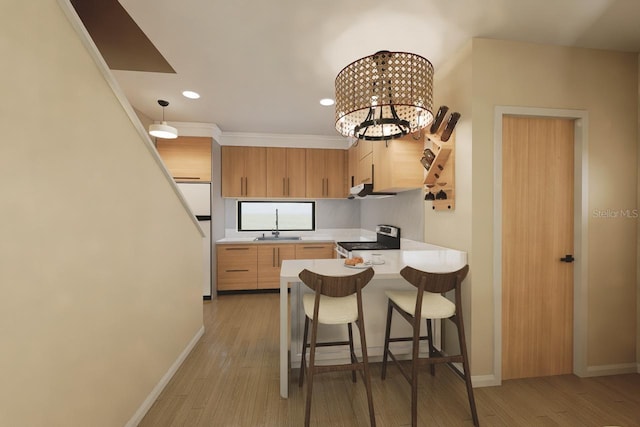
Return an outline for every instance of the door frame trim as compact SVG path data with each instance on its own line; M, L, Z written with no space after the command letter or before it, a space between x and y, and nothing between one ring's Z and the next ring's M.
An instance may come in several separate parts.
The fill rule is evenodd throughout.
M574 119L574 252L576 260L574 264L574 306L573 329L573 373L581 377L588 376L587 367L587 341L588 249L588 111L580 110L508 106L496 106L494 110L494 192L493 215L493 283L494 305L494 375L498 385L502 383L502 148L503 116L507 115Z

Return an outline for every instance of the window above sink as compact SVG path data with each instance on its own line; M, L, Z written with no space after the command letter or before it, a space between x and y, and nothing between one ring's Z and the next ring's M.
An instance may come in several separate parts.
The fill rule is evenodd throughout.
M237 227L238 231L269 232L276 231L280 232L297 231L315 231L315 201L278 202L270 201L237 201ZM299 240L299 236L266 236L255 240ZM276 215L278 224L276 225Z

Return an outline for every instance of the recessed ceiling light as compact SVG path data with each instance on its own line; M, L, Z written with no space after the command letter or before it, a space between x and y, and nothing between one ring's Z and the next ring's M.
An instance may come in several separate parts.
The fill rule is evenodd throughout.
M335 101L333 99L329 98L325 98L320 100L320 104L324 106L329 106L334 105Z
M184 96L190 99L196 99L200 98L200 95L196 92L188 90L186 90L182 92L183 96Z

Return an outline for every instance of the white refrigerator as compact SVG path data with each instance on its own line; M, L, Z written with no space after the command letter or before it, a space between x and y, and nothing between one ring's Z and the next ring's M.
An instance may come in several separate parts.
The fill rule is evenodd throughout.
M195 215L202 230L205 235L203 239L204 274L203 291L203 299L211 299L212 292L211 273L211 251L212 247L211 236L211 183L194 182L192 183L177 183L177 185L194 215Z

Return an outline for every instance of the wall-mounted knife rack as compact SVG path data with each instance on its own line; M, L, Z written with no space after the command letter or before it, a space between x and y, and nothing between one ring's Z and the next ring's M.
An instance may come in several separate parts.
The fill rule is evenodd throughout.
M447 111L447 107L440 107L436 118L436 126L432 127L426 135L425 144L425 156L422 160L425 171L424 185L425 189L425 201L432 201L432 209L439 211L452 211L455 207L455 133L453 129L459 117L457 113L452 114L446 126L438 126L442 122ZM437 119L440 114L441 116L439 122ZM445 133L445 137L446 141L442 141Z

